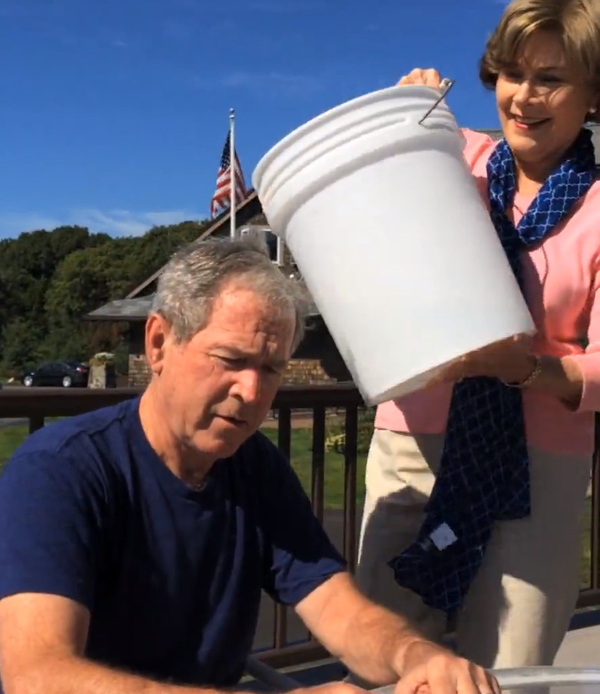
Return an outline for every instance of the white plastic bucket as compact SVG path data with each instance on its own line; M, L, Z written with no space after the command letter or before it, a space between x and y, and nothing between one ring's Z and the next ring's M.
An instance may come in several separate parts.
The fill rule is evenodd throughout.
M252 178L270 227L286 241L310 292L360 392L369 404L379 404L423 387L448 363L471 351L517 334L534 331L534 324L462 154L464 138L449 108L441 102L422 124L418 123L440 97L438 91L421 85L383 89L340 105L303 125L274 146L259 163Z

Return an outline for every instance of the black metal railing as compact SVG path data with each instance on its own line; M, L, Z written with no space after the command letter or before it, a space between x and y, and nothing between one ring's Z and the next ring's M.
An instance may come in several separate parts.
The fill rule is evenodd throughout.
M337 482L341 484L341 509L336 510L337 534L334 540L353 570L356 562L357 534L360 513L357 486L359 478L359 459L364 463L364 454L358 452L359 432L359 413L364 404L358 390L351 384L317 386L285 386L280 389L273 406L278 418L270 424L277 427L276 441L279 447L293 462L294 424L300 412L305 422L310 420L310 482L306 485L315 514L327 529L332 517L326 503L327 460L326 439L333 411L338 428L344 428L345 439L342 453L343 469ZM0 390L0 417L27 420L29 433L43 426L47 418L71 416L117 403L140 394L142 390L135 388L96 390L89 389L19 388ZM255 643L257 654L262 661L276 668L311 662L327 657L327 653L305 630L292 612L280 605L274 605L266 595L261 609L262 635ZM591 562L589 580L580 593L578 607L600 606L600 476L595 463L592 483L590 541ZM596 462L600 448L600 428L597 417Z

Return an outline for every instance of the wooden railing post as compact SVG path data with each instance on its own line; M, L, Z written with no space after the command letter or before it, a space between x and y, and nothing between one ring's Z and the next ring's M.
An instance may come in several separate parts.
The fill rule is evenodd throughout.
M29 433L31 434L43 427L45 423L45 419L43 415L34 415L29 417Z

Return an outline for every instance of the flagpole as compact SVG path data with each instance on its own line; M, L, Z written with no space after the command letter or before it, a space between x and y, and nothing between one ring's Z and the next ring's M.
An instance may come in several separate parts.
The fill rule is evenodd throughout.
M229 116L230 138L230 167L231 172L230 195L230 239L235 241L236 235L236 201L235 197L236 185L236 169L235 146L235 110L231 107Z

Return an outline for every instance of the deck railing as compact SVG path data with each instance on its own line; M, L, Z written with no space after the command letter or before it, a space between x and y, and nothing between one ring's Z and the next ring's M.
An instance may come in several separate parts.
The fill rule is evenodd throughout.
M357 530L360 510L357 492L359 477L359 458L364 464L364 454L358 454L359 410L364 405L357 390L351 383L330 386L285 386L278 392L274 405L278 417L270 425L277 428L276 442L281 450L294 462L293 446L295 426L294 412L302 412L305 429L310 427L310 480L307 486L315 514L330 532L334 541L345 556L352 570L356 566ZM0 418L26 419L30 433L44 426L46 418L71 416L117 403L140 394L140 389L109 389L105 390L37 388L28 390L23 388L6 388L0 391ZM255 643L257 655L266 663L277 668L315 661L327 656L323 648L307 634L291 611L273 603L265 596L259 629L262 635ZM588 583L581 590L578 607L600 606L600 476L594 464L589 534L590 572ZM341 499L341 509L329 511L326 504L327 453L326 438L331 414L334 410L336 425L344 427L345 444L339 457L343 462L343 469L334 481L343 487L336 493ZM600 448L600 428L597 424L597 452Z

